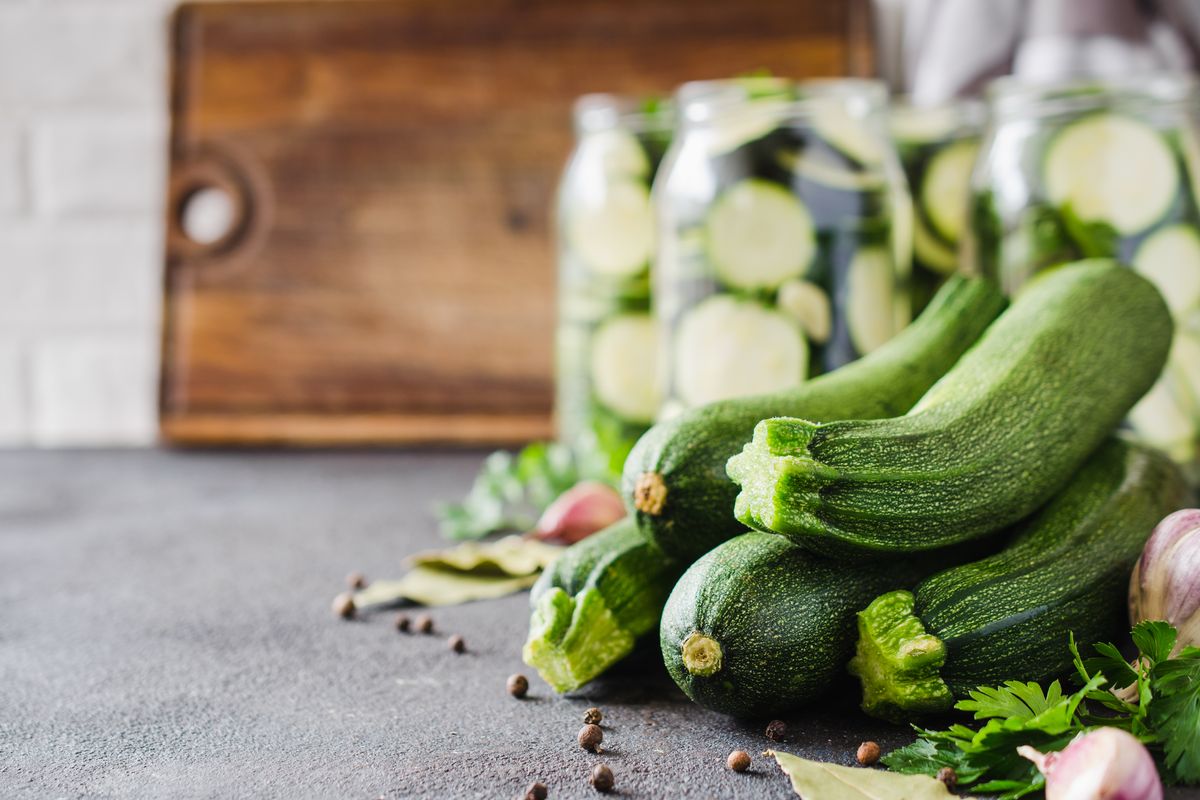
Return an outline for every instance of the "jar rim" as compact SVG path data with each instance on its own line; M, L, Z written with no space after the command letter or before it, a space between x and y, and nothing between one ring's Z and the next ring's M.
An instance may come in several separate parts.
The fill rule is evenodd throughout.
M616 129L630 130L635 133L670 132L674 126L674 116L673 107L669 99L660 100L658 106L652 110L646 108L652 96L640 97L607 93L589 93L577 97L572 107L572 116L577 133L592 133Z
M913 104L908 95L894 95L888 104L888 117L889 129L893 137L898 140L923 142L949 137L977 134L981 132L987 120L987 104L980 98L972 97L958 98L934 104ZM935 118L931 123L929 117Z
M1017 76L1007 76L995 79L988 84L985 91L990 111L998 117L1006 117L1016 113L1042 113L1049 114L1087 111L1104 107L1116 102L1135 107L1144 104L1184 104L1197 102L1200 85L1195 77L1187 73L1160 72L1113 78L1064 80L1052 82L1038 82L1021 79Z
M796 80L778 77L751 77L691 81L684 83L676 90L674 98L681 124L705 124L734 113L748 103L760 100L769 105L773 113L801 116L813 112L815 101L844 100L861 107L864 112L885 110L887 103L887 88L882 81L866 78L819 78Z

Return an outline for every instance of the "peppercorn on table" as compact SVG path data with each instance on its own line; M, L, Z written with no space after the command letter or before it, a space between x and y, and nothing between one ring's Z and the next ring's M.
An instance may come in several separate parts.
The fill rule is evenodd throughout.
M789 718L785 743L770 742L761 723L740 723L692 706L667 678L653 647L576 695L558 698L519 659L528 616L526 595L432 611L433 632L397 632L390 612L344 622L330 615L330 601L353 570L379 579L400 574L403 555L439 544L430 504L462 495L481 458L473 453L239 453L124 451L0 453L0 717L0 796L518 798L534 780L547 784L549 798L596 797L588 777L597 762L609 765L617 795L626 798L794 798L773 761L758 755L769 747L850 765L864 739L887 748L908 740L907 731L868 720L855 710L853 685L828 708ZM601 753L582 750L576 738L592 705L603 710ZM735 748L751 753L750 770L738 774L725 765ZM511 696L505 682L518 671L530 677L524 699ZM1200 798L1200 791L1174 789L1168 798Z

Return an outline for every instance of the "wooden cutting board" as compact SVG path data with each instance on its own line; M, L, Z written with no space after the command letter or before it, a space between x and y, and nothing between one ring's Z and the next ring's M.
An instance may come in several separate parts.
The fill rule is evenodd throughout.
M225 2L182 5L173 19L170 158L160 427L165 441L182 444L378 444L427 442L498 443L550 436L553 392L554 263L550 225L553 190L571 143L569 109L575 96L588 92L664 93L683 80L726 76L763 67L783 76L862 74L869 67L866 20L850 4L825 0L654 0L399 0L395 2ZM217 241L202 245L185 234L180 218L196 192L209 187L227 193L235 221Z

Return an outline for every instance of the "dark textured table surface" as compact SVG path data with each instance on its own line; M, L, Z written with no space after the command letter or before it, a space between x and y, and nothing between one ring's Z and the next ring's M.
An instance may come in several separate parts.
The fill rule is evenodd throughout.
M551 798L596 797L585 780L592 764L602 760L613 768L620 798L784 798L794 796L772 762L757 756L768 744L759 724L740 723L692 707L667 679L652 652L575 696L558 698L519 661L527 616L525 596L435 611L436 636L397 634L387 613L349 623L332 619L328 603L352 569L378 577L398 576L403 554L439 544L429 506L461 495L479 462L478 453L186 453L146 452L0 452L0 796L63 797L513 798L535 778L549 784ZM879 727L845 707L791 717L792 740L781 749L849 764L859 741L874 737L887 747L907 740L904 730ZM605 709L605 753L597 757L574 744L583 711L592 704ZM505 678L518 670L531 675L531 696L520 702L505 693ZM725 755L736 747L755 755L752 771L738 776L724 768ZM465 636L468 652L455 656L444 641L452 632Z

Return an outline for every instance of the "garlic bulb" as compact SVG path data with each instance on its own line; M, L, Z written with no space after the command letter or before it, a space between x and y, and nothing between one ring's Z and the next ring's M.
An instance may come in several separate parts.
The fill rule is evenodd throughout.
M1170 514L1155 527L1132 574L1129 595L1131 621L1135 624L1144 620L1164 620L1176 627L1179 633L1176 649L1189 645L1200 645L1200 509L1184 509Z
M1046 800L1162 800L1163 790L1153 759L1143 744L1128 732L1115 728L1101 728L1076 737L1063 751L1044 754L1028 746L1020 746L1017 753L1034 762L1046 778Z

